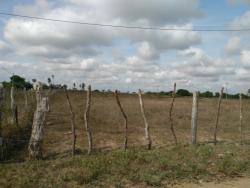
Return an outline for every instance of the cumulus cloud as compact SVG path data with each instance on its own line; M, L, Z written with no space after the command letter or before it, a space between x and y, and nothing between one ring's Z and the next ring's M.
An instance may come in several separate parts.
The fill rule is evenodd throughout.
M233 37L231 38L230 38L225 46L225 53L228 55L234 55L239 54L239 53L241 49L241 41L239 37Z
M245 67L250 68L250 51L248 50L243 50L241 53L241 54L240 58L242 62Z
M153 59L157 59L159 58L159 54L156 49L147 42L142 42L144 43L141 43L138 49L139 56L143 58L143 59L147 59L151 60Z
M201 33L190 31L166 31L144 30L98 27L37 20L31 20L19 18L12 18L6 21L4 28L4 42L0 43L0 53L10 46L16 56L16 62L2 61L0 64L13 71L29 79L36 78L45 82L50 75L55 74L57 83L65 83L70 86L78 81L92 84L94 88L137 90L139 86L153 91L156 87L165 91L169 85L172 90L172 83L177 82L179 88L196 86L204 89L214 84L221 84L227 77L239 79L240 72L231 57L224 59L212 57L200 48L192 46L202 44ZM132 1L114 0L101 1L97 0L68 0L58 1L36 0L34 4L18 6L14 8L15 13L57 19L107 24L153 27L165 27L177 29L193 29L192 20L201 18L202 14L199 8L200 0L157 0L153 1L145 0ZM234 36L228 42L225 49L229 54L239 53L240 47L240 41ZM247 13L231 24L240 24L239 28L247 25L246 20L250 17ZM241 58L244 63L244 71L249 72L246 67L249 57L248 51L242 51ZM20 55L23 59L18 64ZM54 2L59 2L59 6ZM168 54L172 55L166 58Z
M106 28L63 23L57 23L48 21L36 20L30 20L18 18L12 18L7 23L4 29L4 38L20 53L28 55L61 58L65 57L65 51L69 49L76 54L81 54L88 55L89 51L92 56L99 55L95 52L98 47L103 47L112 46L115 40L124 39L136 43L140 43L145 42L149 45L151 49L162 51L170 49L185 49L192 45L201 43L201 39L199 33L188 31L147 31L123 29ZM123 24L150 26L158 26L176 28L192 28L192 25L186 23L193 18L199 18L201 14L198 7L200 1L196 0L187 1L187 0L174 1L170 0L157 0L156 2L134 1L110 0L103 2L95 0L80 1L76 0L64 1L61 6L57 7L51 2L44 0L37 0L34 5L19 6L15 8L16 12L28 15L38 16L47 18L98 23L105 23L117 25L125 25ZM143 49L146 50L145 44Z
M163 26L167 24L181 24L185 23L189 21L193 18L201 18L202 14L199 8L199 0L180 0L176 1L170 0L157 0L153 1L149 0L136 0L138 1L130 0L125 1L121 0L108 0L101 2L97 0L87 0L83 1L79 0L68 0L68 2L82 6L80 7L96 10L95 15L97 11L99 14L104 16L106 20L110 20L116 18L117 21L124 23L128 23L132 24L139 23L150 25L159 26Z
M231 24L231 27L237 29L249 29L250 27L250 11L248 11L241 16L234 19Z

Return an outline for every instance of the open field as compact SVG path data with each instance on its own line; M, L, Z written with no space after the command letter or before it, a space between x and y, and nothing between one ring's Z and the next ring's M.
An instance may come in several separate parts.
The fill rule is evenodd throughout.
M92 103L90 115L90 125L93 131L94 147L99 150L108 150L122 148L124 137L124 133L123 118L114 98L114 94L103 94L95 93L92 97ZM47 116L47 122L45 130L44 147L47 157L52 154L63 153L70 149L71 141L71 136L63 133L71 132L70 115L67 105L64 93L57 93L51 97L51 111ZM170 104L172 99L168 96L149 96L145 95L144 99L146 115L148 119L153 145L153 147L164 147L169 145L173 145L174 141L169 126L169 114ZM145 145L144 134L144 125L140 110L138 97L136 94L130 95L122 94L120 97L121 103L128 117L128 131L129 129L128 147L135 147ZM240 139L239 128L239 100L223 100L221 108L221 116L219 121L218 140L237 143ZM198 125L198 142L203 143L208 142L213 140L213 134L217 109L218 98L209 99L204 98L199 100ZM181 97L176 99L173 111L173 115L174 125L179 143L186 144L190 142L190 136L192 97ZM85 109L86 93L76 91L70 93L70 97L76 117L77 134L80 134L77 138L77 148L82 149L87 149L87 143L85 130L83 120L83 114ZM250 128L248 124L250 117L248 113L250 110L250 100L243 100L243 127L244 133L243 137L246 143L250 140Z
M146 114L149 123L153 146L151 151L146 150L144 136L144 126L137 94L120 94L121 103L128 117L128 127L129 132L128 143L129 150L125 152L122 150L124 137L123 119L115 100L113 93L93 93L90 117L90 126L93 131L94 154L87 156L87 139L83 121L83 113L85 109L86 92L78 91L70 91L69 94L75 114L77 130L77 154L73 159L70 155L71 143L71 133L70 116L65 95L63 91L57 91L50 96L50 112L47 113L43 147L45 160L35 161L28 161L26 149L21 152L18 162L11 160L3 162L0 166L0 183L6 187L126 187L170 186L191 182L222 181L230 178L250 175L250 128L247 124L250 120L250 100L243 100L243 145L240 145L239 122L239 100L223 99L221 109L221 116L219 121L218 142L217 147L212 144L218 98L202 98L199 102L198 125L198 146L190 146L190 128L192 97L176 97L173 113L174 125L179 144L175 147L169 124L169 112L171 97L156 95L143 95L144 99Z

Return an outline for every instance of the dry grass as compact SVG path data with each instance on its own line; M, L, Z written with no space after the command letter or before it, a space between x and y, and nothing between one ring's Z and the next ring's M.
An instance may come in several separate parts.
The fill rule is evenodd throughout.
M122 148L124 137L124 133L123 120L113 94L111 93L94 93L92 97L92 103L90 115L90 125L93 131L93 142L95 150L108 150ZM51 111L47 116L47 124L45 129L44 148L47 157L48 156L67 152L70 148L71 140L70 134L64 134L71 131L70 122L70 115L67 106L64 92L58 92L51 96L50 100L51 104ZM167 96L150 96L144 95L144 99L147 117L150 125L150 130L154 147L165 147L174 143L173 138L171 134L169 122L169 111L171 98ZM120 99L123 107L128 116L128 124L129 130L128 147L134 147L145 145L144 134L144 126L141 114L137 95L131 95L121 94ZM218 141L239 142L240 135L238 130L239 122L239 100L222 100L221 116L219 123ZM215 122L217 103L217 98L209 99L204 98L199 100L198 129L198 142L208 142L213 140L213 133ZM174 125L179 143L185 144L190 142L190 127L191 109L192 97L180 97L176 99L173 112ZM83 151L87 149L87 139L85 130L83 125L83 114L85 107L86 93L78 91L69 92L74 111L76 115L77 135L77 148ZM250 121L250 117L247 113L250 109L250 100L243 100L243 129L245 142L248 142L250 138L250 127L246 124Z
M219 143L215 146L209 142L213 140L213 133L216 115L217 99L200 99L198 119L198 146L189 146L190 139L191 97L177 97L175 103L173 113L174 125L179 143L176 147L170 130L169 113L171 98L167 96L144 95L145 108L150 127L153 144L153 148L150 152L145 149L144 130L143 120L140 111L138 96L134 95L121 94L120 99L123 107L128 116L129 135L128 142L129 149L126 153L122 149L124 138L123 118L112 93L93 93L90 117L90 125L93 131L93 139L95 151L92 155L87 156L87 136L83 124L83 116L85 105L86 93L81 91L70 91L69 95L76 115L77 137L77 149L79 154L72 158L70 154L71 144L71 135L66 133L71 132L70 116L64 91L58 91L50 96L50 111L47 115L46 125L44 135L44 156L46 160L38 161L27 161L15 163L8 161L0 165L0 184L4 187L135 187L170 186L176 182L191 181L191 182L220 180L250 174L250 147L249 143L250 137L250 128L248 124L250 117L248 113L250 109L250 100L243 100L243 122L244 144L240 146L239 119L239 100L222 100L218 137ZM27 150L23 150L27 155Z

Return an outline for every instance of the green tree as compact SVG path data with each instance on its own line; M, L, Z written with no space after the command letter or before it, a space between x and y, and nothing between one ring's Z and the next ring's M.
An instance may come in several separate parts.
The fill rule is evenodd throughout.
M13 85L15 88L22 89L26 88L28 90L32 88L33 87L31 83L30 82L26 82L25 80L26 79L18 75L14 75L10 77L10 82L4 81L3 84L4 88L9 88Z
M176 94L180 96L190 96L193 94L188 91L189 90L184 89L180 89L176 91L178 92Z
M206 97L209 98L213 97L213 92L207 91L206 92L200 93L201 98L202 97Z

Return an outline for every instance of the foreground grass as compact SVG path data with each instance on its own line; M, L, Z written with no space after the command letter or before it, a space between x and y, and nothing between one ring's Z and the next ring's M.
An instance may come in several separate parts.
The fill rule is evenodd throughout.
M116 187L147 186L165 186L186 181L196 181L201 180L205 181L220 180L229 177L235 177L240 176L249 172L250 152L250 146L224 145L215 146L210 145L190 146L178 146L167 149L155 149L148 151L141 149L131 149L126 152L122 151L116 151L105 153L97 153L90 156L84 155L80 155L72 157L58 159L35 161L29 161L20 163L0 164L0 184L4 187L89 187L112 186Z

